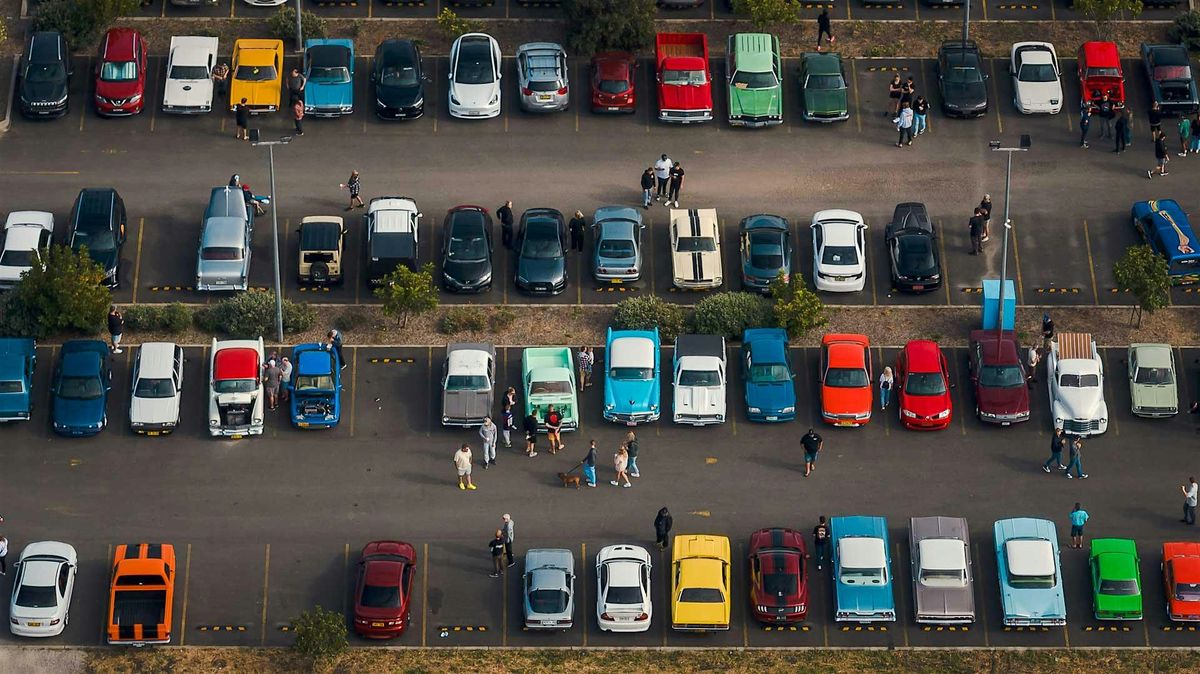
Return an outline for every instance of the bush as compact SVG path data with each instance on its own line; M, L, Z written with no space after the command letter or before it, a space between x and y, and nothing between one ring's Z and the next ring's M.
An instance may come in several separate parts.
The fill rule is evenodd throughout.
M62 32L70 47L77 49L91 46L118 17L134 14L138 7L138 0L47 0L38 3L34 20L34 31L48 30Z
M102 268L83 251L76 252L67 247L55 245L44 251L44 256L34 260L32 268L21 278L3 301L0 326L6 334L40 338L66 331L94 334L104 327L112 293L100 283L104 276Z
M1192 10L1181 14L1175 20L1168 32L1171 42L1182 43L1192 52L1200 52L1200 10Z
M498 333L507 329L515 322L516 316L516 312L507 306L500 306L495 308L490 317L490 325L492 333Z
M756 29L763 30L769 27L779 25L794 24L798 22L801 5L797 0L732 0L735 13L747 15Z
M809 289L804 280L799 275L793 274L789 280L785 282L782 277L775 279L771 284L770 289L774 302L772 309L776 324L787 331L789 337L796 338L828 323L824 313L825 306L816 293Z
M180 333L188 329L193 324L193 317L191 309L183 304L177 302L165 305L159 304L146 304L130 305L123 310L125 325L132 330L138 331Z
M567 40L569 48L578 53L590 54L603 49L615 49L635 52L651 44L654 39L656 7L654 0L563 0L563 9L567 23Z
M276 318L274 296L272 292L248 291L213 304L204 306L195 312L195 323L204 332L219 333L240 338L253 338L276 335ZM306 303L299 303L283 300L283 325L285 334L306 331L312 327L317 317L317 310Z
M348 648L347 630L344 617L341 613L325 610L318 604L313 610L302 612L293 623L295 635L294 649L301 654L314 660L338 655Z
M720 292L704 298L696 305L692 319L692 326L696 333L720 335L730 339L740 339L745 328L766 327L774 324L770 302L758 295L741 292Z
M615 307L613 318L613 327L617 329L632 330L647 330L658 326L662 341L672 341L685 330L684 309L679 305L667 302L654 295L630 297L619 301Z
M369 312L366 308L357 306L352 306L343 309L334 320L333 325L335 328L344 333L354 331L371 323L371 317Z
M488 325L488 317L483 308L476 306L460 306L452 306L441 318L438 325L438 331L444 334L451 335L463 332L480 332L486 329Z
M285 5L280 7L278 11L268 18L267 22L270 35L275 38L286 41L294 39L296 35L296 16L294 7ZM318 38L324 38L328 36L328 27L324 18L309 11L303 11L301 16L302 22L302 40Z
M384 314L397 320L402 328L406 325L409 317L424 314L437 308L440 300L437 288L433 285L433 264L427 263L418 271L414 272L404 265L397 266L395 270L384 277L382 286L375 289L374 296L382 300L382 310Z
M438 30L446 40L453 41L463 34L483 31L483 25L481 21L461 17L446 6L437 16L436 21Z

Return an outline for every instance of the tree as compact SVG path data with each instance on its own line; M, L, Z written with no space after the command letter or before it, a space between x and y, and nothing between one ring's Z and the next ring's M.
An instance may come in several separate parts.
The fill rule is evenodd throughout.
M104 277L103 268L89 257L86 250L72 251L69 247L56 245L42 251L33 261L33 266L18 282L5 301L3 324L8 333L42 337L65 331L74 331L92 334L100 330L104 324L112 298L110 289L100 284Z
M802 336L812 330L827 324L824 304L815 293L809 289L801 277L795 274L786 280L782 274L770 284L770 292L774 302L772 309L777 325L786 330L790 337L795 338Z
M340 613L325 610L318 604L313 610L302 612L293 623L295 635L294 649L303 655L315 660L335 656L348 649L347 631L344 616Z
M1151 247L1143 244L1129 247L1114 266L1113 273L1118 286L1131 292L1137 301L1131 320L1136 316L1137 327L1140 327L1143 312L1152 313L1169 305L1170 280L1167 261L1161 256L1155 253Z
M478 20L461 17L448 7L444 7L436 17L436 22L438 30L447 41L453 41L463 34L482 31L484 27L483 23Z
M437 308L439 304L438 293L433 283L433 264L427 263L417 272L412 271L403 265L398 266L393 272L384 277L382 286L374 291L375 296L383 302L382 310L385 315L395 318L402 327L406 326L409 317L429 312Z
M62 33L72 47L83 47L91 44L118 18L136 13L138 6L138 0L47 0L37 4L34 19L34 30L54 30Z
M755 28L762 30L772 26L794 24L799 21L799 12L801 5L797 0L732 0L735 13L748 15Z
M570 48L577 53L590 54L607 48L635 52L651 44L655 33L656 6L654 0L562 0L567 23L567 41Z
M1111 21L1121 15L1125 18L1132 19L1140 15L1143 9L1143 0L1074 0L1072 8L1096 24L1097 39L1108 40L1109 26Z

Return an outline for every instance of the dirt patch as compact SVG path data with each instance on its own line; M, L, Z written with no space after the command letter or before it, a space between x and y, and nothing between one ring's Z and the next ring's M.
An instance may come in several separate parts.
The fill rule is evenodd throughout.
M58 674L78 674L85 671L86 653L80 650L72 650L55 648L11 647L0 648L0 670L9 674L42 674L46 672L54 672Z

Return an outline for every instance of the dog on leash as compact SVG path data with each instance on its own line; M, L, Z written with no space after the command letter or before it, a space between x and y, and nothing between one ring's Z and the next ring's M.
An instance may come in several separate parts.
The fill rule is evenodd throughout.
M580 477L581 476L569 473L556 473L561 482L563 487L573 486L578 490L580 487Z

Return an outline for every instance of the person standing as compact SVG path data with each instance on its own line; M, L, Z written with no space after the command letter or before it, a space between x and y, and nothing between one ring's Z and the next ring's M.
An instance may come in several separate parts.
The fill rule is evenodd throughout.
M901 90L901 105L908 103L910 108L913 105L915 93L915 85L913 77L909 75L902 85Z
M475 490L477 487L473 484L471 475L472 471L472 453L468 443L463 443L460 448L454 455L453 460L457 471L458 479L458 486L460 490Z
M501 431L505 448L511 448L511 433L515 428L515 422L513 410L511 405L505 404L502 411L502 427Z
M1113 124L1115 117L1115 108L1107 93L1104 93L1097 107L1097 113L1101 120L1101 138L1112 137L1113 133Z
M671 169L673 165L672 161L665 152L654 164L654 172L657 183L657 188L656 201L666 198Z
M830 532L826 517L822 515L819 520L813 531L814 546L816 553L818 571L822 569L824 562L827 557L830 538Z
M303 136L304 134L302 122L304 115L304 104L298 100L292 103L291 108L294 122L295 134L297 136Z
M1190 152L1193 154L1200 154L1200 111L1192 118L1191 127Z
M1169 159L1168 153L1166 147L1165 135L1160 131L1153 133L1154 141L1154 150L1156 161L1156 166L1159 176L1165 176L1170 174L1166 170L1166 166ZM1153 169L1146 171L1147 178L1152 180L1153 174Z
M1067 439L1062 428L1055 428L1051 441L1050 452L1050 456L1044 463L1042 467L1044 472L1050 473L1052 467L1056 467L1060 470L1066 470L1067 466L1062 463L1062 455Z
M1114 150L1111 152L1119 154L1126 150L1127 144L1127 133L1129 130L1129 119L1127 115L1123 113L1118 116L1115 127L1114 140Z
M885 366L880 376L879 382L881 410L886 410L890 400L890 396L894 383L894 377L893 372L890 366Z
M6 563L6 558L8 551L8 542L6 537L0 535L0 575L6 575L7 568Z
M275 359L271 358L267 362L263 370L263 374L264 392L269 410L273 410L277 409L278 398L280 389L282 382L282 373Z
M1077 477L1081 479L1086 479L1090 476L1082 471L1082 438L1077 436L1070 440L1069 445L1069 461L1065 470L1067 479L1071 479ZM1070 473L1073 467L1077 473L1074 476Z
M582 211L576 210L573 217L569 222L569 229L571 248L582 253L584 249L586 222Z
M511 200L507 200L496 212L500 220L502 229L502 245L506 248L511 248L513 243L514 235L514 219Z
M580 378L579 385L581 389L590 387L594 384L592 382L595 357L592 347L585 345L580 348L578 355L580 374Z
M1089 518L1087 511L1082 508L1080 503L1076 502L1073 509L1070 514L1071 529L1070 532L1072 542L1071 547L1078 549L1082 549L1084 530L1084 526Z
M1036 346L1031 344L1027 351L1028 369L1026 378L1028 388L1032 388L1033 384L1037 382L1036 375L1036 369L1040 361L1040 355Z
M1196 518L1195 516L1196 512L1198 492L1198 485L1195 477L1189 477L1189 484L1181 486L1181 490L1185 498L1184 507L1184 518L1180 520L1183 523L1194 526Z
M489 416L484 418L479 431L479 435L482 441L482 464L486 471L490 465L495 465L496 461L497 427Z
M1180 119L1177 126L1180 143L1180 151L1177 155L1184 158L1187 154L1191 136L1191 120L1185 115L1180 115Z
M524 418L523 424L523 428L526 438L526 445L525 452L528 457L532 458L537 456L536 447L536 442L539 424L536 414L536 410L531 409L530 413Z
M899 135L896 147L912 146L913 137L912 133L913 119L913 112L909 103L902 103L897 116L893 121L896 125Z
M515 527L514 522L510 514L506 513L502 517L502 522L501 531L503 536L504 546L504 551L508 567L514 566L513 545L515 538Z
M679 196L684 180L685 173L680 163L681 162L675 161L669 173L669 192L667 202L663 204L669 207L672 203L675 208L679 208Z
M626 447L623 443L614 455L614 461L615 479L610 481L610 484L614 486L622 486L627 488L632 486L627 472L628 462L628 455Z
M982 241L986 243L990 237L990 224L992 208L993 206L990 194L985 194L982 199L978 207L984 219L984 231Z
M291 379L294 368L288 357L284 356L280 361L281 385L281 398L282 402L288 402L290 398L290 393L289 388L291 383Z
M499 577L504 571L505 566L504 561L505 544L502 530L496 530L494 538L489 543L489 547L493 565L493 571L488 575L493 578Z
M333 350L336 354L342 370L348 366L343 353L343 340L340 332L336 329L330 329L327 336L326 350Z
M1049 352L1051 347L1051 343L1054 339L1055 335L1055 330L1053 321L1048 313L1044 313L1042 319L1042 347L1043 351Z
M123 315L115 305L111 305L107 318L107 325L110 335L111 353L119 354L123 352L120 346L124 324Z
M653 167L647 167L641 176L640 183L643 195L643 209L648 210L653 198L655 183L655 179Z
M1159 102L1155 99L1147 113L1147 121L1153 136L1155 132L1162 133L1162 124L1163 114Z
M898 115L900 108L900 101L902 94L902 82L899 74L895 74L889 84L889 110L884 113L885 115L890 114L894 116Z
M596 487L596 471L597 451L595 441L591 440L589 450L582 462L582 471L588 487Z
M807 432L802 438L801 443L804 451L805 469L804 476L807 477L814 471L818 453L823 447L823 438L810 427Z
M212 77L214 88L216 98L222 98L227 92L228 79L230 72L230 68L227 62L222 61L213 67Z
M915 126L914 135L919 136L926 132L928 128L928 123L929 101L922 95L918 95L915 100L913 107L914 115L914 124Z
M293 67L288 81L289 103L294 105L297 101L303 106L305 99L305 89L307 81L305 76L297 69Z
M669 540L669 534L673 524L673 518L669 512L668 508L664 506L658 512L654 521L654 527L656 535L656 543L660 549L664 549L668 546Z
M972 216L969 221L969 231L971 243L970 255L977 255L983 251L983 236L985 225L985 221L979 208L975 208Z
M817 49L818 52L822 51L822 38L827 35L830 46L834 44L835 38L831 31L831 21L828 12L828 8L823 8L817 19L818 26Z
M551 404L548 408L545 419L550 452L553 456L558 450L565 449L565 445L561 442L561 429L563 418L561 412L557 410L555 406Z
M356 207L364 207L365 205L360 195L361 188L360 175L357 170L353 170L347 182L340 185L340 188L349 190L349 205L344 210L349 211Z
M235 138L239 140L249 140L248 133L248 125L250 112L247 98L241 98L240 102L234 107L236 128Z
M628 456L628 464L629 476L633 478L640 478L640 473L637 464L638 448L638 441L634 432L631 429L627 434L625 440L625 445Z
M1089 147L1087 140L1091 119L1090 105L1085 102L1081 107L1079 124L1080 132L1080 147L1085 149Z

